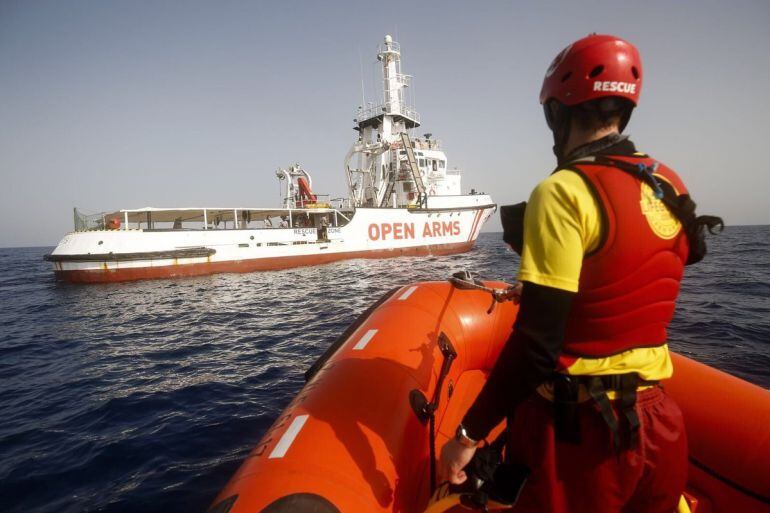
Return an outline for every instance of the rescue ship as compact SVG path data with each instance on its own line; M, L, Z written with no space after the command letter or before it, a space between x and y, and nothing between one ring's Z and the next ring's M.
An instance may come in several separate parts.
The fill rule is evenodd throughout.
M487 457L466 467L468 488L457 490L437 482L438 453L482 388L509 336L519 308L511 302L497 302L507 283L459 280L455 277L449 282L422 282L396 287L372 304L305 373L306 384L260 440L213 503L207 513L430 513L510 510L528 474L528 469L495 464L494 451L505 422L492 431ZM683 411L689 447L688 480L677 513L721 513L744 512L770 513L770 436L770 392L679 354L671 354L676 372L664 387ZM492 462L492 472L484 462Z
M401 72L401 46L387 35L376 53L383 72L382 102L359 107L354 122L358 137L343 160L349 197L333 199L314 193L311 175L298 164L275 172L282 185L282 205L272 208L234 207L208 208L138 208L86 216L75 209L75 230L64 237L52 253L44 257L52 263L56 277L69 282L105 282L278 269L326 263L342 259L451 254L470 251L485 221L497 208L488 194L461 194L461 171L450 169L440 141L427 134L416 138L413 133L420 125L420 117L405 94L412 77Z

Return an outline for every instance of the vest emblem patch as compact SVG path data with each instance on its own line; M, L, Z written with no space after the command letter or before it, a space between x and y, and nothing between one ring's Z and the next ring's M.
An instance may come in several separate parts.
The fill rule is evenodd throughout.
M655 234L662 239L667 240L671 239L677 236L681 229L681 224L677 218L671 213L663 203L655 197L653 189L643 181L641 184L641 198L640 202L641 210L647 220L650 227ZM657 174L656 178L661 179Z

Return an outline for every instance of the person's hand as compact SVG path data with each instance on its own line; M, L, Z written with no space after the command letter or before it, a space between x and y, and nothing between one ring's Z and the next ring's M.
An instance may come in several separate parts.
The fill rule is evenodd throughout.
M495 293L495 299L499 302L509 301L509 300L514 302L514 304L519 304L523 286L522 282L517 282L516 284L508 288L503 290L499 288Z
M507 290L507 294L514 304L519 304L523 288L523 282L518 282Z
M477 448L467 447L461 444L456 440L452 438L442 447L440 459L440 475L442 480L446 480L453 484L462 484L467 478L464 468L471 460Z

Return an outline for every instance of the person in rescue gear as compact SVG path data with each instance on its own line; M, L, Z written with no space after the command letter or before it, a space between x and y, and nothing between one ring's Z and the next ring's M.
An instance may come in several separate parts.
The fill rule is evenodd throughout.
M638 101L642 83L642 63L635 46L615 36L592 34L563 49L547 70L540 96L548 126L553 134L557 169L534 189L527 203L501 208L505 240L522 255L518 279L523 283L518 316L510 337L481 392L441 452L442 477L457 485L467 478L464 470L479 444L502 419L507 419L506 460L529 467L531 474L513 511L566 512L674 512L687 478L687 443L681 411L658 384L673 374L665 330L672 317L685 264L698 262L705 254L704 231L721 225L721 218L695 215L695 206L678 174L639 151L623 132Z

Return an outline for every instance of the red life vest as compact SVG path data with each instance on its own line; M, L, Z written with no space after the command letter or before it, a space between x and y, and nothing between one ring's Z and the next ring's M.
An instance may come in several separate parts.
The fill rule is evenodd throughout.
M573 301L565 333L561 366L568 366L575 357L600 357L612 355L634 348L661 346L667 342L666 328L672 317L689 249L688 240L680 223L654 194L653 189L637 177L615 167L585 161L572 164L567 168L581 174L595 193L603 219L603 240L595 252L585 255L579 280L579 289ZM660 164L654 175L657 180L669 182L677 194L687 193L684 184L675 172ZM611 156L611 159L650 166L656 162L648 157Z

